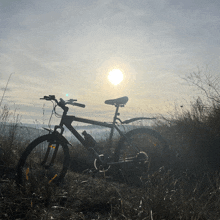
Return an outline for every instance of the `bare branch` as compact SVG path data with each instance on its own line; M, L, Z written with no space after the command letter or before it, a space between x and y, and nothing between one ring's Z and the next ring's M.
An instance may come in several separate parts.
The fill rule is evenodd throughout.
M206 97L210 100L214 101L214 102L219 104L220 102L219 82L219 77L214 77L208 73L202 74L199 68L197 74L196 72L190 73L190 75L185 78L181 78L183 79L188 82L188 83L197 87L205 93ZM203 79L203 75L204 77L206 79Z

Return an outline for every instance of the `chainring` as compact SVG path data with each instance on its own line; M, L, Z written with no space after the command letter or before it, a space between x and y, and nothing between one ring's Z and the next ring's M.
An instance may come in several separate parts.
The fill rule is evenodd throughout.
M142 151L141 151L136 155L135 162L136 163L141 165L142 164L146 164L148 161L148 157L147 153L146 153Z
M99 170L99 172L107 172L109 170L110 166L111 165L104 165L97 159L95 159L94 162L94 166L96 170ZM104 157L106 156L102 154L100 155L99 155L102 160L105 161L109 158Z

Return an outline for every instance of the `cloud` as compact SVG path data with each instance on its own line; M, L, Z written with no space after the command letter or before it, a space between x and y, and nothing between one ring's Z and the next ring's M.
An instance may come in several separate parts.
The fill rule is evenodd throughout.
M57 0L49 1L23 0L25 1L1 1L0 10L1 29L0 38L0 72L2 79L6 80L11 72L16 72L9 85L14 87L9 93L17 102L28 103L30 99L37 99L40 93L44 95L53 93L60 97L68 93L78 97L84 97L91 103L97 104L95 100L88 99L91 93L96 99L99 95L103 99L106 94L114 96L126 93L131 95L133 99L139 99L138 96L147 97L152 93L154 97L173 97L172 88L178 88L179 83L177 79L178 74L184 74L193 70L199 65L208 63L214 64L216 73L219 68L219 39L220 19L219 14L220 4L215 1L188 1L180 2L172 0L145 1L141 0L131 1L124 0L92 1ZM113 67L121 68L129 80L119 89L111 87L106 80L108 71ZM4 86L3 80L0 86Z

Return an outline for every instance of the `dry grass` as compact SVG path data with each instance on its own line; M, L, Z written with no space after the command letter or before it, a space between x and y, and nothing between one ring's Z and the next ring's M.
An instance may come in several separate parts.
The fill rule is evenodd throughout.
M163 118L163 122L158 124L157 129L169 142L170 146L175 154L179 157L178 161L181 161L181 166L185 169L192 169L203 172L205 170L209 172L219 171L220 161L219 159L220 153L220 105L213 103L212 107L205 105L199 97L195 102L191 104L191 109L187 110L183 110L174 114L169 118Z
M203 220L210 219L220 219L220 194L219 155L220 107L216 104L208 108L199 99L194 103L192 103L191 109L176 113L171 118L163 120L163 123L159 123L156 128L168 140L171 150L171 154L169 158L171 165L168 170L162 167L157 171L151 174L147 173L138 177L141 184L128 184L122 173L115 175L111 171L107 173L87 174L83 173L84 170L92 166L92 161L87 162L88 157L88 153L82 148L75 146L71 151L72 163L63 183L58 187L52 184L40 187L36 184L34 194L28 186L24 188L17 188L13 179L6 176L1 179L1 187L0 192L1 196L1 210L0 219L144 219L148 220L177 219ZM6 138L2 137L8 150L5 155L4 159L8 167L15 168L15 162L12 161L19 156L19 149L23 147L22 142ZM100 151L104 148L105 142L100 142ZM9 160L9 155L14 152Z
M197 184L190 184L190 177L183 173L181 178L177 179L168 172L157 172L153 175L149 176L147 180L142 187L134 187L110 181L102 176L93 178L91 175L85 175L76 173L69 171L62 186L59 187L51 185L40 189L38 193L32 194L27 189L21 190L17 189L12 179L1 184L1 198L2 210L0 218L5 219L150 219L219 219L219 177L215 176L215 181L210 180L209 187L206 184L202 192L197 189L203 185L203 180L197 182Z

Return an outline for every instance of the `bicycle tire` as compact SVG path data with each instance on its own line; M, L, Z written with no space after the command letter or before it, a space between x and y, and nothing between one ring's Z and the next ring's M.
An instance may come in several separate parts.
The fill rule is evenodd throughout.
M137 158L139 153L142 153L141 157L146 155L146 159L144 162L130 163L124 163L118 165L121 167L117 167L128 177L129 175L131 180L133 176L143 176L143 172L148 174L159 170L160 167L167 167L169 163L169 147L165 139L156 131L149 128L138 128L130 131L125 134L125 136L120 139L114 153L114 162L121 162L126 161L126 158ZM127 138L130 142L128 144Z
M28 185L37 185L38 186L53 182L57 185L62 181L66 173L69 166L70 157L66 139L60 136L53 134L49 134L38 137L30 143L21 156L17 166L17 176L16 181L19 186L27 184ZM56 148L55 146L59 146L57 152L56 157L53 163L48 165L47 162L52 161L52 156ZM47 151L48 148L49 150L48 158L47 156L48 161L43 160ZM59 148L61 144L62 148Z

